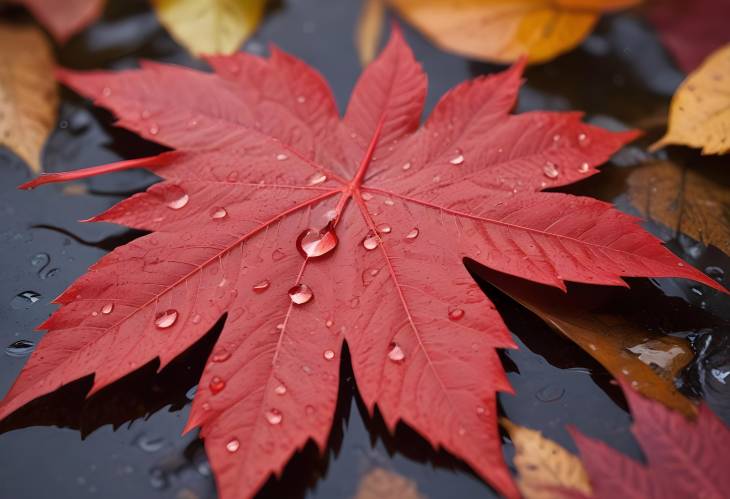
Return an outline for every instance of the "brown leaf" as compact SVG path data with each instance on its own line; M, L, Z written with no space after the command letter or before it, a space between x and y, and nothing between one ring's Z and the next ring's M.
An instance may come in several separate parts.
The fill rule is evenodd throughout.
M591 489L588 476L579 458L555 442L542 436L540 432L517 425L503 418L500 423L508 432L516 450L514 464L519 472L518 485L521 493L525 499L551 499L565 497L561 491L572 490L590 497Z
M579 301L579 297L487 269L482 267L476 270L482 277L540 317L552 328L570 339L595 359L615 377L625 379L639 392L691 417L696 414L696 406L675 388L673 381L678 372L693 358L692 351L685 340L652 332L638 326L616 313L595 311Z
M382 468L376 467L363 476L361 480L356 494L354 499L423 499L424 497L418 492L417 485L411 480L397 473Z
M673 97L670 109L668 130L664 137L650 147L652 151L670 144L684 145L702 149L702 154L724 154L730 151L730 85L730 43L711 54L698 69L689 75L679 88Z
M362 10L358 19L355 39L355 43L362 66L369 64L374 58L377 51L379 41L382 33L384 16L385 16L384 0L363 0Z
M670 162L656 162L637 169L628 178L628 192L630 201L642 215L707 245L711 244L730 255L730 188L726 185L716 182L696 170L687 169Z
M8 146L38 174L41 170L41 150L55 122L58 103L57 87L52 74L54 64L50 48L43 34L36 28L0 25L0 58L2 62L0 69L0 145Z

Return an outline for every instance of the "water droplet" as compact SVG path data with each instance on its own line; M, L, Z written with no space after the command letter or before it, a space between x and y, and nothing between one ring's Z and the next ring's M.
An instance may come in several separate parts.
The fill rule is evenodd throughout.
M281 412L277 409L271 409L265 413L265 417L269 424L273 425L277 425L282 422L283 416Z
M379 240L378 236L372 233L370 233L363 239L362 244L365 249L369 251L377 248L379 244Z
M191 319L192 324L198 324L201 322L201 318L202 319L200 314L195 314Z
M226 178L228 182L235 182L237 181L239 177L239 173L236 171L231 171L227 176Z
M717 368L713 368L712 370L711 368L711 375L718 381L723 384L727 383L726 379L730 376L730 370L722 370Z
M372 199L373 197L373 195L371 193L367 192L363 192L361 196L363 200L368 201Z
M709 266L705 268L705 273L710 277L714 279L719 282L722 282L724 277L724 271L721 267L713 266Z
M325 326L328 328L331 328L333 326L334 322L333 320L329 319L325 322Z
M8 356L15 357L23 357L29 355L33 351L35 347L35 343L33 341L20 339L12 343L6 348L5 352Z
M307 257L320 257L332 251L338 245L338 239L334 230L330 225L321 230L311 229L304 230L297 239L297 246L302 254Z
M464 436L466 433L466 429L462 427L459 427L458 430L458 435L460 436Z
M210 215L213 220L219 220L223 219L227 217L228 213L226 209L222 207L213 207L210 211Z
M411 240L416 239L419 235L420 232L418 228L414 228L407 234L406 234L405 238Z
M275 261L279 261L286 257L286 255L281 249L277 248L272 253L272 260Z
M456 154L453 158L448 161L453 165L459 165L463 164L465 159L461 150L457 149Z
M553 402L558 400L562 398L565 393L565 389L556 385L548 384L540 389L535 393L535 397L542 402Z
M387 197L384 201L384 204L387 206L392 206L394 205L394 201L392 199L388 198Z
M165 472L158 468L154 468L150 470L150 485L154 488L160 490L164 489L168 487L168 478Z
M306 405L305 407L305 411L306 415L310 416L313 415L316 411L313 405Z
M213 376L209 384L209 387L212 394L215 395L221 392L226 386L226 382L219 376Z
M327 176L321 172L315 172L314 174L310 175L307 179L307 185L310 186L318 185L323 183L327 180Z
M387 234L392 232L392 227L389 225L384 223L377 226L377 229L379 233Z
M326 360L330 360L334 359L335 355L335 352L332 350L326 350L325 352L324 350L323 356Z
M198 389L198 385L195 385L188 390L185 395L187 399L192 401L194 398L196 394Z
M313 293L310 287L303 283L299 283L289 289L288 293L291 300L293 304L300 305L305 304L311 300L313 296Z
M486 411L484 407L480 406L479 405L476 409L476 413L479 415L484 415Z
M109 87L103 87L102 91L102 95L105 97L107 97L111 96L112 92L111 88Z
M163 448L165 444L165 440L161 437L153 437L142 435L137 438L135 442L138 447L143 451L149 453L153 453L158 451Z
M302 96L298 96L297 98L297 102L301 104L304 104L302 103L306 102L306 97Z
M406 162L402 167L402 170L405 171L409 170L411 167L412 166L410 162Z
M463 309L459 308L453 308L449 310L448 315L449 319L453 321L457 321L461 319L464 315L465 313Z
M165 329L169 328L174 325L177 320L178 316L178 312L173 309L169 309L165 311L158 313L154 321L155 325L158 329Z
M276 155L276 160L280 161L284 161L288 159L288 157L287 155L283 153L280 153Z
M682 267L684 267L684 263L680 262L677 264L677 266Z
M234 439L229 440L226 445L226 450L231 453L234 453L239 450L240 444L239 440L234 438Z
M111 313L114 309L114 304L112 303L108 303L104 305L101 310L101 313L106 315L111 314Z
M225 362L227 360L231 358L231 353L225 348L222 347L214 351L211 357L211 361L217 363Z
M590 169L590 167L589 163L585 162L583 162L578 169L580 173L588 173Z
M13 298L10 303L11 308L18 310L21 309L28 309L31 305L36 303L40 300L41 296L39 293L32 291L25 291L20 293Z
M253 285L252 288L254 292L259 294L262 293L268 289L270 285L270 281L265 279L258 282Z
M580 133L578 136L578 140L580 143L584 143L587 139L588 138L586 134L584 133Z
M363 286L367 286L374 280L375 276L377 276L379 272L379 269L378 269L372 268L374 269L368 269L363 271L361 275Z
M551 162L547 162L544 166L543 168L543 172L545 176L551 179L556 179L559 175L559 171L557 167L558 166Z
M390 349L388 353L388 357L391 361L396 362L402 362L405 358L405 354L399 345L395 343L390 343Z
M171 186L167 194L167 198L168 200L167 205L170 209L177 210L182 208L186 206L189 201L189 197L187 193L179 187L175 186Z
M283 395L287 393L287 389L285 385L281 384L280 384L274 388L274 392L278 395Z
M151 135L157 135L159 132L159 127L157 124L153 123L154 124L151 124L148 130Z
M561 136L558 134L554 134L556 135L553 135L552 139L554 142L558 142L560 140Z
M276 325L275 330L276 333L282 333L285 327L284 323L280 323Z

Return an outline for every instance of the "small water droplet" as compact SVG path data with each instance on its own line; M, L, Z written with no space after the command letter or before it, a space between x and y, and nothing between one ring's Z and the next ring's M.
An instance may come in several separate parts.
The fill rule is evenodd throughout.
M399 345L395 343L390 343L390 349L388 353L388 357L391 361L396 362L402 362L405 358L405 354Z
M286 257L286 255L281 249L277 248L272 253L272 260L275 261L279 261Z
M559 386L548 384L541 388L535 393L535 397L542 402L553 402L558 400L562 398L565 393L565 389Z
M714 369L711 369L711 375L718 381L723 384L727 383L726 379L730 376L730 370L724 370L716 368L712 368Z
M306 415L310 416L313 415L316 411L313 405L306 405L305 407L305 411Z
M262 293L267 290L270 286L270 281L265 279L258 282L253 285L252 288L254 292L259 294Z
M389 225L384 223L377 226L377 228L378 232L381 233L386 234L391 233L392 229L393 228Z
M328 224L323 230L307 229L301 233L297 240L297 246L302 254L307 257L313 258L322 256L334 250L338 243L338 238L333 228Z
M274 388L274 392L278 395L283 395L287 393L287 389L285 385L281 384L280 384Z
M705 273L710 277L714 279L719 282L722 282L724 277L724 271L721 267L715 266L709 266L705 268Z
M215 395L221 392L226 386L226 382L219 376L213 376L209 384L209 387L212 394Z
M476 409L476 413L479 415L484 415L486 411L484 407L480 406L479 405Z
M458 431L459 436L463 436L467 433L466 432L465 428L459 426Z
M677 266L682 267L684 267L684 263L680 262L677 264Z
M234 439L229 440L226 445L226 450L231 453L234 453L239 450L240 444L239 440L234 438Z
M464 310L460 308L453 308L449 310L448 315L449 319L453 321L457 321L461 319L464 315Z
M377 248L379 244L379 239L374 233L370 233L363 239L362 244L365 249L369 251L373 250Z
M174 325L177 320L179 315L177 311L173 309L169 309L165 311L158 313L154 321L155 325L158 329L165 329L169 328Z
M308 186L313 186L318 185L323 183L327 180L327 176L321 172L315 172L315 173L309 176L306 181Z
M108 303L104 305L101 310L101 313L106 315L111 314L114 309L114 304L112 303Z
M232 171L226 176L227 181L232 183L237 181L239 177L239 175L238 171Z
M162 490L168 487L168 478L165 472L158 468L154 468L149 471L150 477L150 484L154 489Z
M368 201L372 199L373 197L373 195L371 193L367 192L363 192L361 196L363 200Z
M11 308L18 310L21 309L28 309L31 305L36 303L40 300L41 296L39 293L32 291L25 291L20 293L13 298L10 303Z
M276 333L282 333L285 327L284 323L280 323L276 325L275 330Z
M225 348L221 347L213 352L211 359L212 362L219 363L227 361L231 357L231 353Z
M584 133L580 133L578 136L578 140L580 143L584 143L587 139L588 138L586 134Z
M194 398L196 394L198 389L198 385L195 385L188 390L185 395L187 399L192 401Z
M411 240L416 239L419 235L420 232L418 228L414 228L407 234L406 234L405 238Z
M387 197L384 201L384 204L387 206L392 206L394 205L394 201L392 199L388 198Z
M323 356L326 360L330 360L334 359L335 355L335 352L332 350L326 350L325 352L324 350Z
M304 96L298 96L297 98L297 102L301 104L304 104L302 103L306 102L306 97Z
M227 217L228 213L226 209L222 207L213 207L210 211L210 217L214 220L221 220Z
M191 319L192 324L198 324L201 322L201 318L202 319L200 314L195 314Z
M165 440L161 437L153 437L142 435L137 438L135 442L138 447L143 451L149 453L153 453L158 451L163 448L165 444Z
M154 124L151 124L148 130L151 135L157 135L159 132L159 127L157 124L153 123Z
M558 142L560 140L561 136L558 134L554 134L556 135L553 135L552 139L554 142Z
M23 357L29 355L33 351L35 347L35 343L33 341L21 339L14 342L7 346L5 352L8 356L15 357Z
M412 166L410 162L406 162L406 163L402 165L402 170L405 171L409 170L411 167Z
M585 162L583 162L578 169L580 173L588 173L590 169L590 167L589 163Z
M305 304L311 300L313 296L313 293L310 287L302 283L300 283L289 289L288 293L292 303L299 305Z
M112 91L110 87L103 87L102 91L102 95L105 97L108 97L112 95Z
M188 194L179 187L175 186L171 186L168 192L168 199L167 206L171 209L178 210L184 207L188 204L189 200Z
M282 422L283 416L281 412L277 409L271 409L265 413L265 417L269 424L273 425L277 425Z
M547 162L544 166L543 168L543 172L545 176L551 179L556 179L559 175L559 171L557 165L551 162Z
M288 159L288 157L287 155L283 153L280 153L276 155L276 160L280 161L284 161Z
M333 326L334 322L333 320L329 319L327 321L326 319L325 325L327 328L331 328Z
M456 154L453 158L448 161L453 165L459 165L463 164L465 159L461 150L457 149Z

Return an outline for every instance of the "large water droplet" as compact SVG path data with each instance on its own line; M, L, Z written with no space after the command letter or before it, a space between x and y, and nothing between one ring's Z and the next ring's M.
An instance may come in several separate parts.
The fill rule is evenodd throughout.
M287 393L287 389L285 385L281 384L279 384L274 388L274 392L278 395L283 395Z
M226 445L226 450L231 453L235 453L240 448L240 444L239 440L234 438L234 439L229 440Z
M418 228L413 228L405 237L410 240L416 239L419 235L420 232Z
M321 172L315 172L315 173L308 177L307 180L307 185L309 186L313 186L318 185L323 183L327 180L327 176Z
M33 341L21 339L16 341L12 343L6 348L5 353L12 357L23 357L29 355L33 351L35 347L35 343Z
M365 249L369 251L377 248L379 244L379 240L378 236L372 233L370 233L363 239L362 244Z
M464 315L464 310L460 308L453 308L449 310L448 315L449 319L453 321L457 321L461 319Z
M302 254L307 257L313 258L322 256L332 251L338 245L338 239L333 228L328 224L323 230L307 229L301 233L297 240L297 246Z
M252 288L254 292L259 294L262 293L267 290L270 286L270 281L265 279L258 282L253 285Z
M210 390L213 395L220 393L226 386L226 382L219 376L213 376L210 381L209 386Z
M543 168L543 172L545 176L551 179L556 179L559 175L559 171L557 167L558 166L551 162L547 162L544 166Z
M231 353L225 348L221 347L221 348L216 349L213 353L211 357L211 361L217 363L224 362L231 358Z
M32 291L25 291L20 293L13 298L10 303L11 308L18 310L21 309L28 309L31 305L36 303L40 300L41 296L39 293Z
M330 360L334 359L335 355L335 352L332 350L325 350L323 354L323 356L326 360Z
M213 220L221 220L227 217L228 213L226 209L222 207L213 207L210 211L210 215Z
M456 166L463 164L465 159L461 150L457 149L456 154L456 156L455 156L448 161L453 165L458 165Z
M169 328L175 324L177 320L179 315L177 311L173 309L169 309L165 311L158 313L155 319L155 326L159 329L165 329Z
M105 315L107 315L111 314L114 309L114 304L112 303L106 303L101 309L101 313Z
M313 296L313 293L310 287L302 283L300 283L289 289L288 293L292 303L299 305L305 304L311 300Z
M399 345L395 343L390 343L390 349L388 353L388 357L391 361L396 362L402 362L405 358L405 354Z
M189 200L189 196L184 190L179 187L175 186L171 186L167 194L167 206L171 209L178 210L184 207L188 204Z
M281 412L277 409L271 409L265 413L265 417L269 424L273 425L277 425L282 422L283 416Z

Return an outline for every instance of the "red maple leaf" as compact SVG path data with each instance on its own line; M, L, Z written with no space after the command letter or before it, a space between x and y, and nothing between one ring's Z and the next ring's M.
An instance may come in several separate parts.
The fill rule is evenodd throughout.
M117 114L121 125L175 150L158 156L38 178L25 187L136 167L148 168L164 180L93 218L151 232L103 258L56 300L62 307L39 328L49 330L0 407L0 418L64 384L94 373L93 393L158 357L162 367L200 338L227 312L226 323L200 382L187 428L200 426L222 498L250 496L310 438L323 449L334 417L342 341L347 340L360 395L371 412L377 405L389 429L403 420L434 445L455 453L508 498L518 495L502 457L496 421L496 391L511 391L495 349L515 347L499 314L464 268L463 258L471 257L491 268L564 289L564 280L625 286L621 276L687 277L720 289L717 283L683 263L628 216L597 200L539 190L568 184L589 176L636 132L613 133L581 122L579 113L533 112L510 116L518 93L523 63L501 73L460 84L443 97L424 126L419 128L427 80L397 29L385 50L357 81L344 119L340 120L329 88L313 69L275 48L269 60L243 53L208 58L216 74L146 62L141 69L116 73L59 71L60 80Z
M25 6L33 15L51 34L59 43L65 43L69 38L99 17L104 5L104 0L10 0L13 2Z
M590 476L594 497L598 499L628 498L647 499L684 498L722 499L727 497L730 490L730 474L727 467L730 444L730 430L705 404L701 404L696 422L689 421L682 414L670 410L659 403L642 397L624 381L622 385L634 420L632 431L641 446L647 461L643 464L627 457L600 441L589 438L572 427L570 432L579 449L583 463Z

